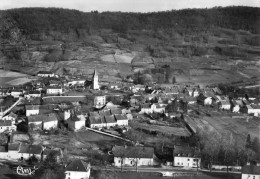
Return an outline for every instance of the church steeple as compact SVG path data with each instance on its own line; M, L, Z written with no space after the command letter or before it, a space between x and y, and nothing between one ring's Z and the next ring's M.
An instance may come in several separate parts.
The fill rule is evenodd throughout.
M94 70L92 82L93 84L93 88L94 90L99 89L98 78L98 74L95 68Z

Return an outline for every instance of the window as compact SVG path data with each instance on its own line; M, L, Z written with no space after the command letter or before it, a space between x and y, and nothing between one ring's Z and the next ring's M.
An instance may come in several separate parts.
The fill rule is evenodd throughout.
M190 159L187 159L187 161L190 161Z
M194 162L198 161L196 160L198 159L193 159Z

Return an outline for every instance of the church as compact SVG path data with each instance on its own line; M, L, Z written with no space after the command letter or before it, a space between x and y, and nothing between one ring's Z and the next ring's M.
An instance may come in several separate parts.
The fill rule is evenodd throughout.
M85 86L89 87L91 89L95 90L99 90L100 88L99 84L99 80L98 73L96 69L94 69L94 71L92 75L89 74L85 82Z
M96 70L97 69L94 69L94 73L92 79L92 89L97 90L99 89L99 85L98 74Z

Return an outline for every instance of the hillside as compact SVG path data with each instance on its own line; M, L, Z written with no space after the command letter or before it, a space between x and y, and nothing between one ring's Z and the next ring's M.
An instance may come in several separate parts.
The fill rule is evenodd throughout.
M121 79L129 75L133 75L141 81L178 82L194 82L202 84L221 83L255 79L251 83L257 83L259 74L260 38L260 8L242 7L228 7L224 8L200 9L190 9L174 11L147 13L96 12L86 13L74 10L51 8L25 8L0 11L0 67L7 69L17 70L25 73L34 74L40 70L52 70L59 74L87 74L92 73L94 67L98 68L100 73L103 78L113 77L114 80Z

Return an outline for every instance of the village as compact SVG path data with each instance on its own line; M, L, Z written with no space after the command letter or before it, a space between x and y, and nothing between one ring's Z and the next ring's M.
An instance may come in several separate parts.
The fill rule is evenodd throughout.
M234 158L213 161L206 152L207 140L202 143L201 138L216 135L215 139L207 139L221 143L230 138L240 138L242 147L232 143L232 147L241 148L250 143L249 149L254 149L253 141L259 137L260 105L260 96L237 92L232 95L225 94L218 86L201 87L195 84L158 84L154 83L140 84L134 84L132 78L122 81L109 81L99 78L98 69L93 69L93 74L86 76L82 75L76 76L59 76L50 71L40 71L31 82L21 86L1 87L0 93L1 97L0 130L1 135L0 160L23 164L34 161L36 164L44 160L50 153L54 153L60 163L70 162L65 169L66 178L90 177L91 165L103 164L101 166L121 169L133 167L137 172L138 168L159 166L163 170L167 167L173 170L197 171L204 170L240 173L242 178L254 175L259 177L260 163L255 157L257 153L251 158L245 154L243 159ZM95 146L91 143L91 151L95 151L96 158L91 162L87 159L92 153L88 153L84 147L73 148L74 144L63 142L62 147L58 140L60 136L64 141L66 135L79 138L82 143L93 135L99 135L116 139L107 146L108 140L105 146ZM228 148L224 150L233 154L232 149ZM203 143L205 151L200 150ZM211 147L219 148L214 143ZM99 137L93 142L99 142ZM250 163L254 163L253 170ZM220 137L222 141L216 141Z

